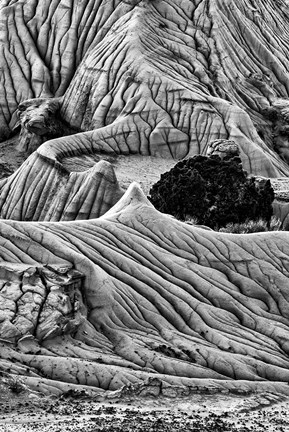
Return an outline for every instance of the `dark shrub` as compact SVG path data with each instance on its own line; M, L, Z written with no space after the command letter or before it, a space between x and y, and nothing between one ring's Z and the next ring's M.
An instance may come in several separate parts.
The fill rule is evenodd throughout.
M249 220L264 219L268 225L273 212L272 205L274 197L274 192L271 186L270 180L257 181L254 177L247 177L247 173L243 170L241 160L238 156L222 159L216 155L209 157L199 155L179 162L169 171L163 174L158 182L151 187L149 199L159 211L171 214L182 221L192 217L197 218L198 223L217 229L229 223L240 223Z

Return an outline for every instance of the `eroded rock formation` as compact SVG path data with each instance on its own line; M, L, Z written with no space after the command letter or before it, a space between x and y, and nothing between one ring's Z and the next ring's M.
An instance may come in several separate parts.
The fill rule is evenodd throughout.
M50 221L88 219L99 217L114 205L123 194L110 163L103 161L98 162L88 170L81 172L68 172L58 160L62 156L58 153L54 156L52 152L47 156L40 147L38 151L33 153L13 175L0 181L0 214L2 218L27 221L45 220Z
M240 153L240 151L239 147L234 141L230 140L218 139L220 140L215 140L210 143L207 150L207 154L206 155L210 157L213 156L218 156L222 159L227 158L232 158L236 156L239 157Z
M21 128L18 147L19 151L30 154L39 147L44 141L65 135L69 135L73 129L67 127L60 119L60 100L56 98L46 99L39 98L37 99L27 100L19 105L17 113L19 118L19 124Z
M94 151L114 151L121 154L134 153L180 158L204 152L213 139L234 139L241 148L241 157L247 171L271 177L289 174L288 166L275 154L274 147L283 155L287 154L287 140L267 113L281 99L287 101L289 88L288 73L288 7L285 0L275 3L271 0L243 0L233 4L230 0L192 1L187 0L177 4L170 0L155 1L147 0L80 2L57 0L49 2L35 0L23 1L6 0L1 2L1 77L0 81L1 111L0 116L1 136L4 140L18 124L17 107L27 99L35 98L44 106L54 97L60 104L58 121L80 132L57 141L58 146L71 149L84 146L92 147ZM33 149L45 136L41 126L39 136L39 126L30 128L29 137ZM27 147L26 128L22 127L23 148Z
M30 350L31 345L37 345L36 341L42 341L75 331L81 322L81 306L83 309L83 301L81 292L83 275L72 269L72 265L52 265L48 267L17 263L9 263L0 261L0 278L1 282L0 297L1 306L0 339L8 342L17 343L23 348Z
M28 384L44 391L62 391L70 388L115 390L125 385L142 383L153 378L164 385L164 393L174 386L185 391L198 388L231 389L247 390L258 389L288 392L289 366L288 347L288 256L289 234L285 232L244 235L233 235L214 232L188 225L155 210L145 197L137 185L132 185L119 202L103 216L94 220L56 223L1 221L0 255L6 263L1 266L2 270L19 264L19 271L6 278L1 287L1 296L6 300L9 289L14 295L6 302L1 317L1 328L21 329L18 335L13 329L10 339L1 332L0 366L2 370L22 375ZM86 276L75 285L66 275L74 276L71 265L78 276ZM30 322L21 326L23 311ZM52 333L47 333L47 319ZM25 300L29 294L29 304Z
M238 235L219 233L185 224L156 211L135 184L123 195L110 163L102 161L85 171L68 170L64 159L98 154L123 155L137 154L178 159L206 152L215 140L230 140L237 143L246 172L268 177L289 175L287 124L289 82L288 7L286 0L243 0L233 3L229 0L192 1L152 0L107 1L37 0L2 0L0 6L0 124L1 140L5 140L20 127L19 148L27 153L36 149L16 172L0 181L0 273L2 277L0 287L0 370L19 375L32 387L45 392L58 392L79 389L90 391L118 390L125 385L157 384L158 392L171 395L175 389L266 390L288 393L289 368L288 255L289 238L287 232Z

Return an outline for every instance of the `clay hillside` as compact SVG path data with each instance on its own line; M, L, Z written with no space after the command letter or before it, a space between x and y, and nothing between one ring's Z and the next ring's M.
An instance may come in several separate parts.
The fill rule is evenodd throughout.
M289 394L289 231L242 234L218 232L183 222L156 209L147 197L151 186L166 171L182 159L210 153L216 142L234 142L238 146L243 167L249 175L270 180L275 192L274 211L284 225L289 213L287 198L289 169L289 6L285 0L83 0L0 0L0 164L0 372L14 375L32 389L48 394L83 391L87 394L104 394L108 391L153 384L162 395L186 394L197 389L220 391L263 391Z

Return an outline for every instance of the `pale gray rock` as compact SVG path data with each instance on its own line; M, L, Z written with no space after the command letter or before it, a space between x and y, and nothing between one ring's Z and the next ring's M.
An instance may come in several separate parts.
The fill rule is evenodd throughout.
M219 233L184 223L155 210L137 185L133 184L122 198L102 217L85 221L57 222L34 222L0 221L0 255L5 262L0 265L3 296L9 294L9 302L1 301L2 319L0 328L1 334L0 365L2 370L24 377L26 384L46 393L57 393L69 390L71 385L82 389L118 391L124 386L149 384L151 378L159 380L158 390L167 394L179 394L196 389L281 392L288 394L289 346L288 267L289 236L288 232L272 232L243 235Z
M216 140L210 143L206 155L210 157L215 155L220 157L221 159L228 158L232 158L240 155L240 151L239 147L234 141L230 140L225 140L221 139L223 140Z
M288 78L289 56L286 31L288 16L287 4L282 0L283 8L269 0L255 2L256 7L250 8L245 0L233 4L230 0L206 2L186 0L177 5L173 0L149 1L112 1L96 3L92 0L84 2L32 0L28 2L1 1L0 12L3 24L0 34L1 43L0 118L1 140L6 139L17 126L21 123L20 147L30 153L42 142L47 141L47 149L55 144L53 138L59 134L70 135L58 140L56 145L64 151L81 154L88 148L94 152L115 152L123 155L132 153L177 159L205 153L210 142L216 139L234 140L240 146L240 155L248 173L274 177L289 175L288 165L277 154L285 155L287 149L275 152L279 135L274 123L266 114L278 100L288 100L289 84ZM282 140L282 147L288 148L288 143Z

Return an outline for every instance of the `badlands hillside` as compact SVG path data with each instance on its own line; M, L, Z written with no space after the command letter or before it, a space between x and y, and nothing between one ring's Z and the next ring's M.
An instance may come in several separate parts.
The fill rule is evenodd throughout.
M30 388L48 394L83 391L94 396L121 389L153 387L154 394L183 395L197 390L246 392L257 391L289 394L289 232L283 231L242 235L221 233L184 223L157 211L146 197L150 186L162 172L182 158L205 153L215 139L231 140L238 144L243 165L248 173L272 179L272 185L286 184L289 173L289 6L285 0L77 0L0 0L0 131L3 171L9 152L10 176L4 170L0 183L0 372L17 376ZM289 211L287 204L276 202L274 211L285 220Z

